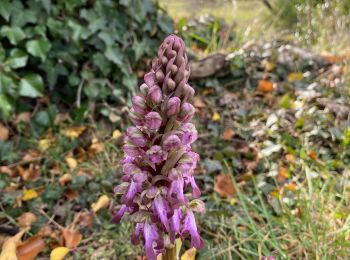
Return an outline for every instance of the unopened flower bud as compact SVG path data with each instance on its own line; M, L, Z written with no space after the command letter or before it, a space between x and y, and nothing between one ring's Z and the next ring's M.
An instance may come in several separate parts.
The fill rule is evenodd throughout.
M143 97L139 96L134 96L132 99L132 101L133 109L138 113L142 115L146 114L147 112L147 108L146 101Z
M193 143L198 137L198 133L195 127L192 123L186 123L182 125L179 130L180 130L181 134L181 140L182 144L186 144L185 145Z
M162 119L158 112L149 112L145 117L145 124L147 128L153 131L155 131L159 129L162 123Z
M124 153L128 155L129 156L136 157L142 154L141 153L141 152L138 146L135 145L130 143L127 143L123 145L123 149Z
M163 70L158 70L156 73L156 78L159 83L162 83L164 79L165 76L163 72L161 71Z
M180 110L181 100L177 97L173 97L169 99L167 103L166 110L167 116L172 116L178 114Z
M127 129L127 135L132 143L140 147L144 147L147 143L148 140L147 139L144 135L141 130L140 130L136 127L135 127L132 126Z
M167 91L170 92L174 91L176 86L176 84L172 79L168 79L167 84Z
M195 113L195 109L192 104L188 103L183 103L185 104L182 104L180 112L178 116L178 120L184 123L185 123L191 120Z
M162 92L159 86L157 85L152 86L149 90L148 95L151 101L155 104L159 104L161 102L162 98Z
M149 86L147 84L143 83L140 87L140 90L142 94L147 95L147 94L149 90Z
M173 135L169 135L164 141L162 145L163 149L166 151L175 150L179 148L181 144L181 142L180 138L176 135L172 134Z

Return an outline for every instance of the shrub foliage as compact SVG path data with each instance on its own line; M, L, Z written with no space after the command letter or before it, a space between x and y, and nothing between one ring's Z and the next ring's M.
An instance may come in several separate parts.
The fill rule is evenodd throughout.
M157 4L150 1L136 0L75 0L71 1L29 0L1 0L0 5L0 114L2 119L9 119L12 114L32 110L38 102L37 98L42 97L61 108L76 108L81 112L87 109L86 104L90 101L94 101L99 112L108 116L108 111L101 104L117 102L128 93L132 93L137 85L137 77L134 72L142 69L140 61L152 55L156 47L164 36L172 32L172 21Z

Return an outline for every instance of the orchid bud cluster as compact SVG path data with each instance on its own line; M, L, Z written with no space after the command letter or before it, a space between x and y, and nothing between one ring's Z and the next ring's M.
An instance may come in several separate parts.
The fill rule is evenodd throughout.
M193 174L200 156L191 150L191 144L196 140L198 135L195 126L190 122L196 110L190 102L194 94L194 89L187 83L190 73L185 47L183 40L175 35L170 35L164 40L158 51L158 57L153 60L151 71L144 76L144 83L140 87L140 93L132 98L132 106L129 116L134 125L127 129L123 150L125 155L122 161L123 171L122 183L114 189L116 194L122 194L121 200L122 205L113 218L114 222L119 223L124 214L128 213L130 219L137 223L132 238L132 243L137 244L142 241L145 247L147 259L153 260L161 253L165 253L165 248L171 247L177 238L183 240L190 238L192 247L201 248L204 244L198 232L193 211L204 212L204 203L198 199L200 191L194 179Z

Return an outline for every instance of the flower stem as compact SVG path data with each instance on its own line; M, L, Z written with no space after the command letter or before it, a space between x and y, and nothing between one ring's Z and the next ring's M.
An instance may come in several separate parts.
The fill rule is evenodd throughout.
M166 248L166 251L165 255L164 255L162 260L177 260L176 251L176 247L174 246L170 248Z

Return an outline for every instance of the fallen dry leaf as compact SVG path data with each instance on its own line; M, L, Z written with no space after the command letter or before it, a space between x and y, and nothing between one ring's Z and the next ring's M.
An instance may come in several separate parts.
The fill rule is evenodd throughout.
M317 160L317 156L315 152L313 150L309 150L308 152L307 150L307 155L313 160Z
M4 125L0 123L0 139L1 141L5 141L9 139L9 131Z
M110 201L109 197L105 195L101 195L103 196L99 197L98 201L95 203L94 203L91 205L92 211L96 213L99 210L108 206L109 205L109 201Z
M19 226L23 228L23 227L26 228L31 226L32 224L33 223L37 221L37 219L36 215L30 212L26 212L17 218L17 219Z
M235 134L233 130L234 129L228 128L226 129L225 130L223 134L223 139L226 140L231 140Z
M36 164L31 163L30 162L29 167L25 168L21 166L17 166L16 169L16 170L20 176L21 176L23 180L27 181L28 180L33 180L39 177L40 173L40 167Z
M181 257L181 260L195 260L196 252L196 248L192 247L194 248L191 248L185 251Z
M121 131L117 129L115 130L114 130L112 135L112 139L117 139L121 137L122 135Z
M30 122L31 118L31 113L29 112L23 112L19 114L18 114L15 118L13 122L15 124L17 124L21 122L28 123Z
M61 260L69 253L69 249L66 247L56 247L55 249L51 251L50 258L50 260Z
M27 189L29 190L24 190L23 193L22 200L25 201L31 200L36 198L38 197L38 193L35 190L31 189Z
M45 246L45 243L41 236L34 236L29 238L18 246L17 248L17 252L18 260L32 260L36 259L37 255L44 250Z
M88 149L89 156L90 155L94 155L94 154L102 152L104 149L104 144L97 139L95 137L92 141L92 143Z
M1 166L0 169L0 174L3 173L7 174L11 177L14 177L15 176L15 172L12 170L13 169L7 166Z
M231 178L229 175L222 173L220 173L220 174L216 176L214 184L214 190L224 197L230 198L234 196L236 192L236 190L234 186Z
M300 80L304 78L303 73L297 72L291 72L293 73L289 73L287 78L288 82L292 82Z
M81 242L82 236L79 230L71 228L65 228L64 230L63 228L62 234L64 239L64 243L66 247L71 249L77 247L80 242Z
M54 232L53 231L49 224L45 225L42 227L40 229L37 234L37 235L47 237L52 236L50 235Z
M78 164L76 160L77 159L75 159L71 157L66 157L65 159L68 166L71 170L75 169L76 168Z
M68 183L72 181L72 175L67 173L63 175L59 178L59 183L62 187L63 186Z
M260 80L258 84L257 90L261 92L268 93L273 91L274 90L274 86L273 83L267 80Z
M8 238L4 243L2 247L2 250L0 255L0 259L3 260L18 260L16 252L17 246L21 243L21 239L26 230L22 230L12 237Z
M219 116L218 112L214 112L212 116L212 121L219 121L220 119L220 114Z
M288 162L294 162L295 158L292 154L287 154L285 157Z
M193 103L196 108L203 108L207 107L200 97L197 96L193 98Z
M94 213L90 212L84 212L79 215L79 225L83 227L86 227L91 228L93 223L94 217L95 217Z
M86 127L84 126L71 126L69 127L62 133L66 136L72 139L74 139L78 137L85 131Z
M78 197L79 195L78 191L71 189L69 189L63 194L67 197L68 201L71 201Z

